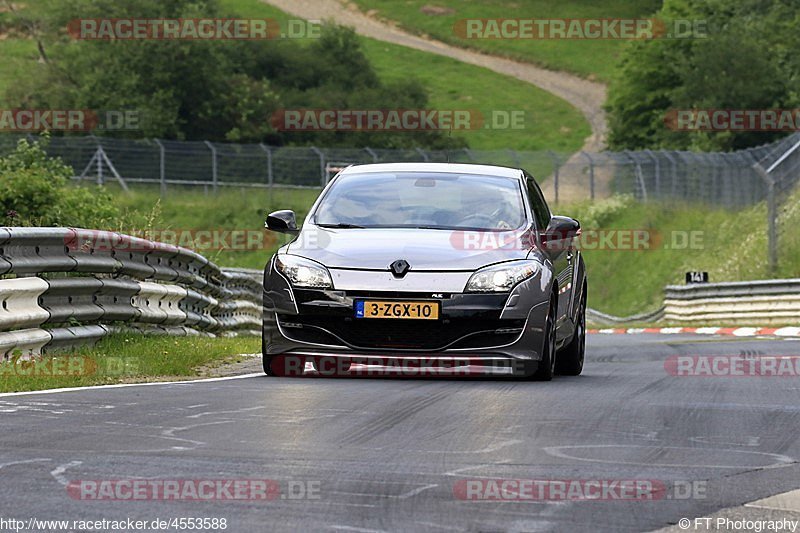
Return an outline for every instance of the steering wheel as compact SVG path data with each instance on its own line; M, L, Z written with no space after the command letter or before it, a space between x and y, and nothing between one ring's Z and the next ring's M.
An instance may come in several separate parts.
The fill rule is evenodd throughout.
M475 224L467 224L468 221L476 221L483 227L492 228L497 222L495 213L490 214L478 213L471 214L464 218L458 223L461 225L465 225L469 226Z

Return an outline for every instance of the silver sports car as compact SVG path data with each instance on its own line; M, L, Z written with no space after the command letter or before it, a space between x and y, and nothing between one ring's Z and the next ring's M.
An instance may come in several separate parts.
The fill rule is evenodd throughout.
M579 375L584 361L587 282L583 260L573 241L580 232L580 224L571 218L552 215L537 182L524 170L493 166L440 163L399 163L352 166L335 175L312 207L300 229L293 211L276 211L267 217L266 228L296 237L273 256L264 271L263 367L268 375L289 375L326 366L344 372L398 360L423 361L423 365L478 368L489 375L502 374L548 380L555 374Z

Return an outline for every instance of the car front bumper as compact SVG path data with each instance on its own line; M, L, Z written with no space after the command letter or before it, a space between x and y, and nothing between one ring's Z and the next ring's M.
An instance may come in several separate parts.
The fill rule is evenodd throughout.
M290 355L390 361L394 358L446 361L470 361L490 365L510 361L536 362L541 359L551 280L547 270L520 284L507 294L475 294L462 292L471 272L409 273L404 280L394 280L389 273L369 271L332 272L336 289L296 289L270 264L265 272L264 313L264 351L269 356ZM355 318L355 302L360 299L390 301L432 301L440 304L440 317L436 320L386 319Z

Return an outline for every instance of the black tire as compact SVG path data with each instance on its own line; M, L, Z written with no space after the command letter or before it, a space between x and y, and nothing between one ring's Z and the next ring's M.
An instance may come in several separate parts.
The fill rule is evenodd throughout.
M262 366L264 373L268 376L274 376L276 375L272 368L273 356L267 355L267 339L262 327Z
M586 286L584 285L581 296L575 330L572 340L558 353L556 370L557 374L572 376L580 375L583 369L585 356L586 314Z
M542 358L539 362L537 369L531 378L537 381L551 381L555 373L556 359L556 333L557 297L554 296L551 300L545 327L545 332L542 350Z

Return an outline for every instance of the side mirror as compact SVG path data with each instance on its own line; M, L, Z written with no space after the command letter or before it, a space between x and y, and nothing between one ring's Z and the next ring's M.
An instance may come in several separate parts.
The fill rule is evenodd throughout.
M299 233L296 222L296 214L291 210L281 210L268 214L265 226L269 230L281 233L296 235Z
M541 239L542 243L573 239L581 234L581 227L578 221L569 217L561 216L553 216L550 221L546 230L541 235Z

